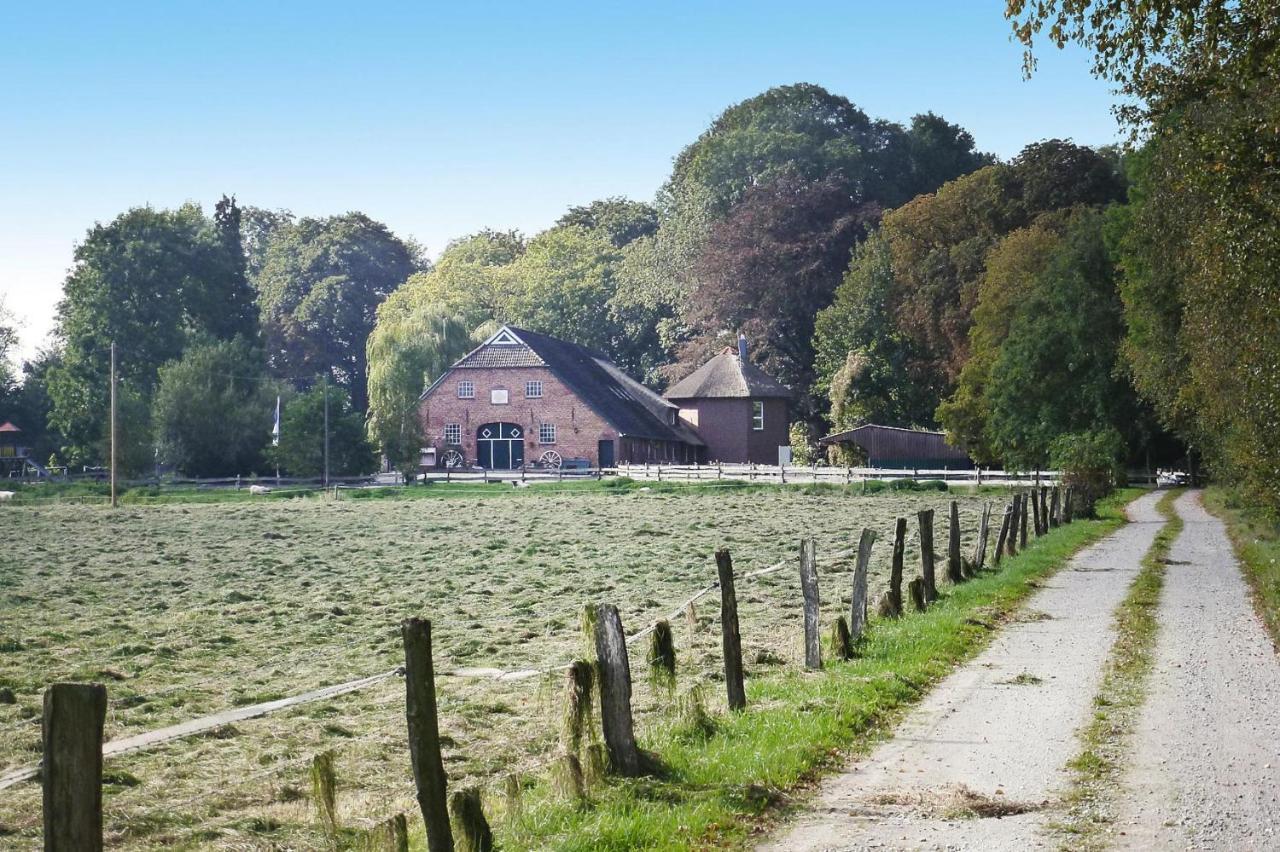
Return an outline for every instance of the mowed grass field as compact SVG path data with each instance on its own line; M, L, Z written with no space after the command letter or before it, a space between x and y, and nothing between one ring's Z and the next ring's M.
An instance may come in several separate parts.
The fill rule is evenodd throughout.
M878 531L871 580L873 602L887 583L893 521L927 507L936 509L936 549L945 559L948 501L959 499L965 552L971 552L983 502L1000 498L921 491L868 494L829 488L634 487L575 489L552 486L456 496L439 486L425 499L271 499L107 507L49 503L0 508L7 546L0 575L0 686L11 688L17 703L0 705L0 772L40 760L40 699L46 684L57 680L100 681L109 687L108 740L384 671L403 663L399 619L414 614L432 619L443 731L450 784L499 784L511 773L536 774L556 754L562 714L558 673L511 683L444 675L461 667L540 668L568 662L584 652L579 618L584 603L614 602L629 634L665 616L715 577L714 550L729 547L739 576L784 561L797 566L800 537L817 539L825 631L848 602L852 549L863 526ZM366 829L401 811L417 819L405 733L402 680L394 677L366 689L106 761L105 820L109 845L121 847L317 848L328 844L312 799L307 767L314 754L336 753L339 822ZM803 658L799 574L791 568L737 583L748 678L799 666ZM717 592L674 621L681 689L704 682L712 711L723 708ZM40 788L33 782L0 791L0 847L36 848L40 837ZM646 682L643 642L631 647L638 734L670 708L670 699ZM907 550L908 578L919 571L919 547L913 536Z

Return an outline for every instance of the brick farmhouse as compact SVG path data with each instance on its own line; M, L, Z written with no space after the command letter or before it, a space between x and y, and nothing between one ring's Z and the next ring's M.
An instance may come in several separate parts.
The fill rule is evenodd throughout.
M542 334L505 325L450 368L422 394L419 410L426 438L422 461L424 467L459 466L511 469L534 465L604 467L630 462L776 461L777 446L786 443L786 390L751 365L746 365L751 381L742 385L745 391L764 389L767 378L769 393L761 422L759 406L746 396L726 408L726 397L665 399L634 380L606 358L583 347ZM719 392L726 391L724 365L714 367Z

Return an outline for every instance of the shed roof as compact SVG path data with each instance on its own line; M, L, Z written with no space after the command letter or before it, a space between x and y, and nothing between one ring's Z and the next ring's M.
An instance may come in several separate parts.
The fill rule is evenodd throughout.
M862 448L873 458L895 458L970 461L966 452L947 443L945 432L931 431L870 424L864 424L856 428L826 436L818 441L822 445L852 443Z
M23 431L10 421L6 421L2 424L0 424L0 433L17 433Z
M708 398L792 398L791 391L748 360L744 361L735 349L726 349L667 390L664 395L667 399L680 400Z

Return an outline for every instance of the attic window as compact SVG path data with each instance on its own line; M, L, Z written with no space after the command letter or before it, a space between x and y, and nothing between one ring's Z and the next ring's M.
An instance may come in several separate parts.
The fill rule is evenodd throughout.
M520 341L517 340L509 331L503 330L494 337L490 342L491 345L519 345Z
M457 395L459 399L475 399L475 387L473 382L464 380L459 382L457 388Z

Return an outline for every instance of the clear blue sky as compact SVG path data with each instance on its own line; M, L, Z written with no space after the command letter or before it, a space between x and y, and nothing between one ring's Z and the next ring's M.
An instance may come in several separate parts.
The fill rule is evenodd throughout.
M1009 41L1002 0L685 3L596 3L92 2L10 3L0 17L0 293L23 322L23 354L30 354L47 334L74 245L91 225L138 204L168 207L193 199L209 210L222 192L236 194L241 202L315 216L360 209L438 254L448 240L487 226L537 232L570 206L613 194L650 199L676 156L725 107L775 85L807 80L846 96L873 116L902 121L930 109L971 130L981 149L1009 158L1028 142L1056 136L1096 145L1117 140L1109 87L1089 75L1086 55L1044 51L1036 78L1022 81L1019 47Z

